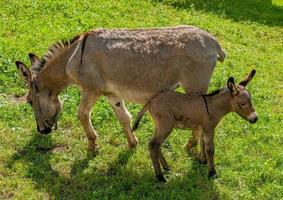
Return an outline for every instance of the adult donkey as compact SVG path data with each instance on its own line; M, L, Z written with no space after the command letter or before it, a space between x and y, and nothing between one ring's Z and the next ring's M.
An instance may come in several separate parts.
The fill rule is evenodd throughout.
M47 53L40 60L35 54L28 54L31 61L31 70L23 63L19 61L16 62L19 73L28 84L29 89L27 97L27 101L33 108L38 131L44 134L50 133L57 122L57 116L63 107L58 96L63 89L72 84L77 84L81 91L81 99L78 111L78 117L86 133L88 140L88 148L95 150L97 134L91 123L90 117L91 109L99 96L105 95L108 99L127 136L129 147L137 146L137 140L131 129L131 117L126 108L123 100L139 103L145 103L160 91L173 89L178 85L182 85L187 93L203 93L207 91L209 82L217 60L224 61L225 54L214 37L203 30L192 26L179 26L172 28L140 29L129 30L125 29L108 30L104 29L97 29L80 35L67 42L59 42L50 47Z

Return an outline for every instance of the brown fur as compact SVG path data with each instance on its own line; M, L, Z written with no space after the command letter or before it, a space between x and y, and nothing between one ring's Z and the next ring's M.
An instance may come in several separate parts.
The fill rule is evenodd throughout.
M70 43L57 43L51 47L46 55L41 59L30 53L32 76L28 73L29 69L21 62L17 62L19 72L29 84L29 90L28 101L32 103L39 131L43 133L49 133L52 129L56 115L61 111L61 105L58 95L62 90L71 84L77 84L81 91L81 101L78 111L78 116L88 137L90 149L95 149L97 134L92 126L90 118L91 109L100 95L106 95L125 131L130 148L136 146L137 141L130 127L131 117L124 104L124 100L140 103L144 103L163 90L172 90L178 85L182 85L187 93L205 93L217 60L224 61L225 54L214 37L203 30L190 26L181 26L172 28L140 29L129 30L125 29L97 29L76 37ZM35 82L39 91L34 91Z
M223 88L212 94L206 95L190 95L182 94L172 91L166 91L161 93L149 101L140 112L133 127L134 131L138 127L139 121L148 109L155 123L155 133L149 144L150 155L151 157L157 178L161 181L165 181L161 171L159 161L163 167L163 168L168 169L169 167L162 154L160 148L161 145L169 135L174 127L184 128L185 127L194 130L194 141L192 138L187 145L190 149L196 145L198 140L200 140L201 149L199 157L199 161L208 163L209 176L213 176L216 174L214 164L214 143L213 141L215 128L221 119L227 114L231 112L235 112L245 119L253 123L257 121L257 115L252 105L250 95L242 85L234 85L234 80L232 77L228 79L227 86L229 88ZM247 80L245 86L250 81L255 73L254 69Z

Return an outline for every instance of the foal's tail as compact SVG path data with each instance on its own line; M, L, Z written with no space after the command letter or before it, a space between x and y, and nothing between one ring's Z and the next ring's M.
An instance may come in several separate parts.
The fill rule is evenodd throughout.
M137 118L136 119L132 128L132 131L134 131L138 128L139 124L140 121L143 116L148 109L149 109L150 102L151 101L147 102L138 114Z

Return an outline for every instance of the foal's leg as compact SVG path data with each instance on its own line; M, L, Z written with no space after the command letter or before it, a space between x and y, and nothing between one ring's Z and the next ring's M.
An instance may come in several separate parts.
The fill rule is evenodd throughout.
M200 151L198 157L199 162L203 164L207 164L207 160L206 155L205 146L203 138L203 134L201 134L199 138L200 147Z
M204 131L203 139L205 148L205 152L206 154L208 167L209 173L209 177L211 178L215 176L216 174L214 163L214 130L209 130L211 131L205 130L207 131Z
M125 106L124 101L118 97L113 95L112 95L107 96L107 97L116 115L124 130L125 131L128 142L129 147L132 148L136 147L137 143L138 143L137 139L134 134L131 128L131 116L126 107Z
M160 163L162 167L165 171L170 171L170 168L168 164L161 151L161 148L159 148L158 153L158 158Z
M157 179L162 182L166 182L166 181L161 171L160 165L159 160L165 169L167 168L169 169L168 165L161 151L160 147L161 145L169 135L173 128L167 125L166 126L166 122L164 123L158 122L159 125L156 128L155 134L149 143L149 147L150 155Z
M78 117L83 127L85 132L88 139L88 149L95 151L98 147L97 143L96 145L97 134L93 127L91 123L91 109L98 97L98 94L97 96L85 91L81 91L81 97L80 104L78 110Z

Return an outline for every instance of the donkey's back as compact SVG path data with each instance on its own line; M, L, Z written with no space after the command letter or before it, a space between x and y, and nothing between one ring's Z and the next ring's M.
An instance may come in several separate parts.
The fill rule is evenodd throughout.
M147 29L115 29L111 30L105 29L92 30L99 52L110 53L116 53L121 54L126 53L123 56L135 55L142 56L149 56L153 58L159 56L164 58L170 56L172 57L180 55L185 55L197 61L205 57L213 55L218 55L219 59L223 61L225 57L225 54L216 40L212 35L201 29L193 26L176 26L178 27Z

